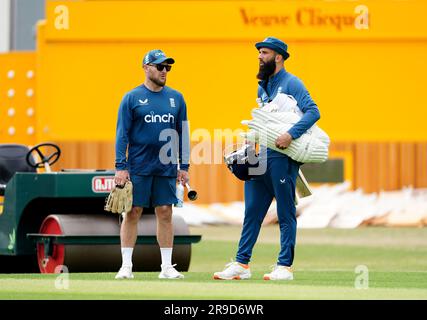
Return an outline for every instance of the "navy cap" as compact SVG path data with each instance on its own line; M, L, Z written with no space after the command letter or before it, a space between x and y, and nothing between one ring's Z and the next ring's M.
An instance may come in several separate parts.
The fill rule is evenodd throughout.
M261 42L256 43L255 46L258 50L262 48L267 48L271 49L275 51L284 57L284 61L285 60L290 56L286 49L288 48L287 44L280 40L274 37L268 37Z
M154 49L154 50L149 51L145 56L143 60L143 64L162 64L160 63L166 62L169 64L173 64L175 61L172 57L167 57L163 51L158 49Z

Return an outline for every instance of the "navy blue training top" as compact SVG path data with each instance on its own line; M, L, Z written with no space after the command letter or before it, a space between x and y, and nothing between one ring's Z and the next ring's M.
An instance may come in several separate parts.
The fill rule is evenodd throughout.
M188 171L189 165L189 151L190 147L187 117L186 104L181 93L171 88L166 86L159 92L153 92L142 84L124 95L119 108L116 133L116 152L115 169L120 170L129 170L129 174L177 177L177 165L179 160L180 169ZM125 155L128 150L128 156Z
M299 108L303 114L302 118L291 128L287 131L293 139L297 139L319 120L320 116L319 110L316 104L311 97L308 91L301 80L283 69L267 80L259 81L258 92L258 98L260 98L263 103L267 103L273 100L277 94L282 93L293 96L297 102ZM267 152L268 156L287 156L268 148Z

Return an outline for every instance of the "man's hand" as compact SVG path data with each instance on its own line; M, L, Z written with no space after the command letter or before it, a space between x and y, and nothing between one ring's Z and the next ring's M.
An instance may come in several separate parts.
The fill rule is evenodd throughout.
M291 143L293 139L291 135L287 132L277 138L275 142L276 147L280 149L284 149L288 147Z
M116 185L120 185L121 186L125 185L126 181L130 180L129 174L127 170L117 170L115 175L115 179L114 180Z
M177 178L177 182L183 184L181 185L185 185L185 183L188 183L189 179L189 175L187 171L183 170L179 170L178 173Z

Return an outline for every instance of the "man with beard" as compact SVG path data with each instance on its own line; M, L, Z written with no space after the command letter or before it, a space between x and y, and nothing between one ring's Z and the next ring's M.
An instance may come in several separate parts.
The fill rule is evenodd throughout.
M172 216L172 205L177 203L176 190L176 182L184 184L189 180L188 174L189 162L189 135L188 130L186 104L181 93L165 85L167 74L171 69L174 59L166 56L162 50L150 50L143 59L143 67L145 74L145 79L144 83L125 94L120 105L117 124L116 139L115 181L116 185L124 185L129 179L133 186L133 201L132 210L124 216L120 231L122 259L122 265L115 279L133 279L132 268L132 256L137 236L137 225L144 208L154 207L157 221L157 239L161 253L161 272L158 278L176 279L185 277L176 270L172 264L173 233ZM172 150L165 148L167 143L173 146ZM171 138L165 139L165 134Z
M229 263L223 271L214 273L214 279L230 280L235 279L249 279L251 275L249 264L252 255L252 251L258 237L263 220L274 197L277 203L277 212L280 230L280 251L277 262L273 267L271 272L264 275L264 280L293 280L292 266L294 258L294 252L296 237L296 219L295 196L296 179L298 174L300 163L295 161L286 155L268 148L260 148L259 161L265 161L266 171L261 175L253 176L245 182L245 214L241 236L235 262ZM293 139L297 139L315 123L320 117L319 110L301 80L284 69L284 61L289 58L286 43L274 37L269 37L255 45L259 52L259 71L257 78L261 80L258 87L258 101L261 108L272 100L279 94L285 94L293 96L298 103L298 107L303 115L299 121L285 133L276 139L275 144L277 148L284 149L288 147ZM277 112L286 111L279 108Z

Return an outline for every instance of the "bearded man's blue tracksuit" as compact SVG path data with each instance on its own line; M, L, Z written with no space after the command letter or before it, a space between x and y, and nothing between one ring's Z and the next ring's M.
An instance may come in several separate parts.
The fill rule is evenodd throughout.
M277 264L284 266L292 266L294 258L294 251L296 240L296 232L297 224L296 220L295 193L296 180L301 163L295 161L286 155L270 149L260 149L259 161L266 164L266 172L245 182L245 214L242 232L236 257L236 261L243 264L248 264L251 258L253 248L257 240L260 231L261 225L274 197L277 203L277 212L280 230L280 241L281 247ZM264 104L274 99L277 94L282 93L293 96L296 100L303 115L300 121L293 126L288 132L294 140L298 138L320 118L319 110L301 80L283 69L268 80L259 81L258 96Z

